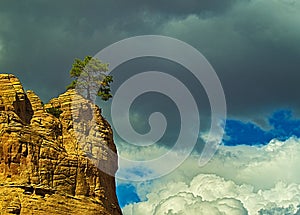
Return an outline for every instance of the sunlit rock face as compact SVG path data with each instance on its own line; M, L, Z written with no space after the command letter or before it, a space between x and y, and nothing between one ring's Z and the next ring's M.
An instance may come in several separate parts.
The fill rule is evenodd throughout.
M2 214L121 214L115 191L115 180L114 175L118 168L117 163L116 149L113 139L112 130L108 122L102 117L100 108L83 98L73 90L68 91L44 105L37 95L32 91L25 92L19 80L14 75L0 74L0 209ZM54 109L58 113L53 113Z

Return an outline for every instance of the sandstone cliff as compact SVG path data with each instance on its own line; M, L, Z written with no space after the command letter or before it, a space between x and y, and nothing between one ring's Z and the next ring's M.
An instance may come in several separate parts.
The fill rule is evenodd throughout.
M0 208L1 214L115 214L122 214L116 196L114 175L118 167L117 165L116 148L114 144L111 127L103 117L99 108L77 94L74 90L70 90L44 105L36 94L31 91L24 92L23 88L18 79L14 75L1 74L0 79Z

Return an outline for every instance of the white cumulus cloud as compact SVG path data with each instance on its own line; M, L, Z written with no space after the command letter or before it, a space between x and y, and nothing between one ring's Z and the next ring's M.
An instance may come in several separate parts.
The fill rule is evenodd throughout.
M212 160L205 167L199 167L198 162L199 156L194 155L189 158L178 168L170 174L155 180L145 186L145 183L136 185L138 194L142 200L142 202L130 204L123 208L124 215L153 214L185 214L189 215L200 214L230 214L248 214L252 215L259 214L295 214L300 203L300 176L299 172L300 152L300 140L292 137L286 141L273 140L266 146L257 147L245 146L237 146L233 147L221 146Z

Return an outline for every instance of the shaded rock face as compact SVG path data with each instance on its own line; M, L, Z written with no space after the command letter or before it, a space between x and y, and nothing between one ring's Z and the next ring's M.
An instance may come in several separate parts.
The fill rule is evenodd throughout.
M12 75L2 74L0 78L0 208L1 214L121 214L115 191L115 180L114 175L118 168L117 163L116 148L114 144L111 127L106 120L102 117L100 109L95 105L84 99L73 90L68 91L57 98L53 99L47 104L43 105L38 96L31 91L24 92L23 88L18 79ZM53 114L50 110L59 110L60 115Z

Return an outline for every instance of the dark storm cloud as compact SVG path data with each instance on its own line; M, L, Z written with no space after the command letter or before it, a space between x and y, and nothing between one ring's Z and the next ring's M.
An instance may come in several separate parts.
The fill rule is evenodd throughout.
M138 7L147 10L157 12L164 14L168 16L181 16L193 14L197 14L199 15L203 13L207 15L209 13L219 13L224 11L234 4L237 0L226 0L222 1L216 0L187 0L183 1L179 0L168 1L170 0L155 1L147 0L149 1L130 0L125 2L130 8L134 8Z
M2 72L11 72L17 75L24 83L26 87L33 89L38 92L45 100L63 91L68 81L68 71L75 57L80 57L93 54L106 45L121 38L116 32L112 23L109 17L109 11L105 10L101 4L93 5L85 5L79 1L66 2L57 4L51 3L48 1L23 1L15 4L7 1L1 5L1 18L0 41L2 45L0 63Z
M249 2L237 3L231 10L220 16L209 19L203 19L197 16L190 16L180 22L171 22L166 25L163 30L164 34L179 38L191 44L206 56L215 69L219 76L223 85L227 100L229 114L237 116L246 115L258 116L274 110L280 107L285 107L295 109L299 108L300 104L298 97L298 83L300 79L300 66L299 62L300 56L300 25L296 20L300 19L300 9L298 1L264 1L254 0Z
M62 92L69 81L68 72L75 57L83 57L88 54L93 55L103 48L118 40L137 35L146 34L162 34L177 38L189 43L205 55L213 66L221 79L227 99L229 113L233 115L255 114L282 106L296 108L300 108L300 101L298 97L298 80L300 80L299 56L300 51L299 0L284 0L264 1L260 0L244 1L238 1L230 0L226 1L208 0L142 1L134 0L122 1L118 0L106 1L50 1L32 0L19 2L5 1L0 2L0 72L10 72L16 74L22 81L26 88L35 90L45 100Z

